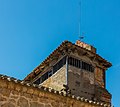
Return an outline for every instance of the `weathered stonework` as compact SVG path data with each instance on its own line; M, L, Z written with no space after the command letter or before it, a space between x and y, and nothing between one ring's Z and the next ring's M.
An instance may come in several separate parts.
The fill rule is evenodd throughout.
M65 41L47 57L44 61L31 72L24 80L27 82L32 83L46 87L51 88L55 90L64 92L65 93L73 95L76 97L78 96L86 98L90 100L93 100L106 103L111 104L111 95L107 90L105 86L106 77L105 74L106 69L107 69L112 66L112 64L97 54L96 50L97 49L92 46L78 40L75 44L68 41ZM31 94L34 93L32 89L28 92ZM18 91L22 90L20 89L22 88L17 88ZM64 84L64 88L63 86Z
M66 84L66 65L65 65L61 68L53 75L41 84L42 85L46 87L50 87L58 91L62 90L63 88L63 84Z
M87 99L82 98L78 97L71 96L61 93L58 91L57 91L43 87L37 86L33 84L25 83L23 82L25 81L20 81L8 78L9 77L0 76L0 107L110 107L110 105L106 105L103 103L92 101L90 101Z
M96 67L95 72L95 84L101 87L105 88L105 86L104 73L105 71L103 69Z
M68 86L73 94L77 96L80 95L78 96L83 96L89 99L92 99L93 98L94 90L94 74L90 72L84 71L80 69L69 65L68 76L68 84L69 84Z

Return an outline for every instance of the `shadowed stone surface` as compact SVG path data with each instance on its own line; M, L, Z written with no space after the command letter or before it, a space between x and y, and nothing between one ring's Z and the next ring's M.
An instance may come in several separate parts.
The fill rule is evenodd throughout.
M18 101L18 106L23 107L28 107L28 100L22 97L20 97L20 99Z
M44 104L40 104L36 102L32 102L31 104L30 102L30 107L44 107Z
M10 103L6 103L1 106L2 107L16 107L12 104Z

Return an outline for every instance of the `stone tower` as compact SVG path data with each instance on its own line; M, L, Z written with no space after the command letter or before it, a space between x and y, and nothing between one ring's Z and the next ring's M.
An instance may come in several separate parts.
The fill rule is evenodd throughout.
M97 101L106 103L111 104L111 94L106 90L105 75L107 73L105 73L108 68L112 66L112 64L106 60L96 53L96 48L95 48L92 46L78 40L75 44L68 41L65 41L55 50L37 67L27 76L24 80L33 84L39 84L45 87L48 87L54 89L58 91L64 92L68 94L71 94L77 97L78 96L86 98L93 101Z

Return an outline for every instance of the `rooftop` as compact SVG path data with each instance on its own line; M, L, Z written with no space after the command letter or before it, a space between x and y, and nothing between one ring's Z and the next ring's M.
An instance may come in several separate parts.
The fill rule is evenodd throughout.
M68 54L70 51L74 51L76 50L81 52L83 56L84 55L85 55L89 56L92 60L94 59L95 61L95 59L99 61L105 68L108 68L112 66L112 64L106 60L96 53L96 49L93 47L89 45L84 43L85 42L81 42L79 43L79 41L75 42L77 43L75 44L69 41L65 41L61 43L59 47L58 45L58 48L53 51L46 59L31 72L24 80L27 81L29 81L44 70L45 67L49 65L50 61L55 58L58 58L59 55L63 54L64 50L63 52L64 49ZM81 43L83 44L79 44ZM83 45L85 46L82 46Z

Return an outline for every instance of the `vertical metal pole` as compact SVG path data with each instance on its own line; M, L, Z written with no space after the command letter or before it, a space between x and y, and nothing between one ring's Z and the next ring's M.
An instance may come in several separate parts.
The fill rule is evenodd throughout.
M68 56L66 56L66 85L68 85Z
M79 35L78 35L80 38L81 34L81 14L82 16L81 7L81 0L80 0L79 5Z

